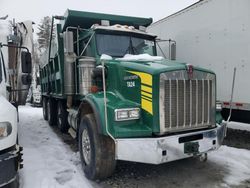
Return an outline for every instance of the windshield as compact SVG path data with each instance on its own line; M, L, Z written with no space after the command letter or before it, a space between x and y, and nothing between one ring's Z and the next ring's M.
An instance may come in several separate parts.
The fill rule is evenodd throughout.
M146 53L150 55L155 55L155 46L154 39L148 39L131 36L117 35L102 34L98 34L96 35L96 39L98 54L100 55L105 54L109 55L113 57L122 57L126 54L134 54L132 55L142 54Z

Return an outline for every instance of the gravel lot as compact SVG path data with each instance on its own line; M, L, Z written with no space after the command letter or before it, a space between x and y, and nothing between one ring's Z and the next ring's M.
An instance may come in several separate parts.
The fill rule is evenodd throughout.
M248 163L250 162L250 132L229 129L228 131L227 138L224 143L225 145L218 150L209 154L207 162L200 162L198 158L193 158L182 160L160 165L151 165L136 163L119 161L115 172L113 176L104 181L98 182L89 182L84 178L80 178L79 176L83 175L81 168L77 150L75 141L67 134L60 133L58 129L54 127L52 128L42 119L41 108L33 108L29 106L20 108L21 115L25 115L24 111L33 112L26 118L20 117L22 126L20 128L24 137L30 126L33 126L33 132L39 132L47 127L46 132L50 131L52 136L55 137L56 141L50 142L51 138L47 137L49 144L47 147L56 147L59 151L58 143L64 147L68 156L62 164L67 166L67 158L71 159L73 155L73 161L68 161L69 165L74 171L73 175L68 184L56 184L56 186L48 186L52 188L67 187L69 186L78 188L76 181L86 181L87 185L99 188L144 188L179 188L183 187L187 188L196 187L208 188L215 187L250 188L250 167ZM25 154L24 156L24 171L27 170L30 165L33 169L35 164L26 164L30 161L25 160ZM21 172L21 181L28 182L30 177L26 177L27 172ZM48 156L47 162L49 160L53 161L53 157L57 158L59 156ZM29 148L31 153L33 149L38 152L39 148ZM27 147L27 137L25 142L23 144L24 148ZM32 118L32 122L39 122L38 125L29 122ZM32 140L36 136L44 136L42 135L32 135ZM54 179L52 171L50 177L45 177ZM46 146L42 146L44 150L46 150ZM56 163L58 159L54 159ZM63 177L67 177L66 173ZM61 163L58 160L58 165ZM57 174L56 170L54 173Z

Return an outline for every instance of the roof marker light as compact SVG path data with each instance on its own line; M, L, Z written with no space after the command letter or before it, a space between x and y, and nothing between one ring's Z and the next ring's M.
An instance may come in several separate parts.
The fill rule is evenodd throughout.
M146 31L146 27L142 26L139 26L139 30L145 32Z
M108 20L101 20L101 25L104 26L110 26L110 21Z

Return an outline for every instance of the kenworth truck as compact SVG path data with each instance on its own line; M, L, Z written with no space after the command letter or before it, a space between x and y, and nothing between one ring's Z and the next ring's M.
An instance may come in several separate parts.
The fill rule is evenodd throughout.
M13 24L14 32L9 31L9 22L0 19L0 187L7 185L12 188L18 187L18 170L23 167L22 160L22 148L18 142L18 113L17 108L18 104L22 104L25 103L25 96L27 94L29 85L31 66L31 58L30 49L27 41L31 41L33 34L31 21Z
M143 18L67 10L64 16L52 16L52 24L57 20L61 20L56 25L55 30L56 36L54 40L51 38L47 60L40 69L43 110L44 119L48 120L49 125L57 125L61 131L68 132L77 139L83 168L87 179L102 179L111 175L115 168L117 160L122 160L154 164L159 164L195 156L205 158L208 152L218 149L224 139L226 128L226 123L222 122L220 112L216 110L216 76L213 72L181 62L172 61L156 56L156 35L145 32L145 28L152 23L152 18ZM51 35L54 31L52 26Z

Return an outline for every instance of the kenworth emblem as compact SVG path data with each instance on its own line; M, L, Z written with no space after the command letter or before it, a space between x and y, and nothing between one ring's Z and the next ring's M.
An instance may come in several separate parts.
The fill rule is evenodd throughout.
M189 64L186 65L187 69L188 78L190 81L193 77L193 65Z

